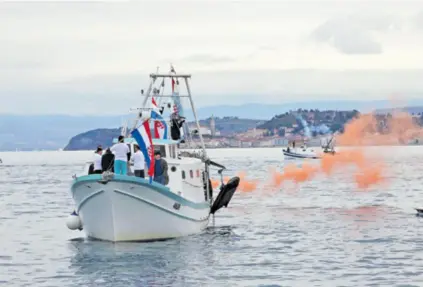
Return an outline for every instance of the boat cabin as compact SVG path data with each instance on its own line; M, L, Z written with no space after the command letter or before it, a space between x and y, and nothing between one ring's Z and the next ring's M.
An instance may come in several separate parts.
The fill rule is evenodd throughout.
M160 151L162 157L167 159L170 158L176 159L178 156L178 151L179 141L170 140L154 139L153 140L154 151ZM130 153L133 154L134 152L134 145L137 144L137 143L134 138L125 138L123 143L127 143L128 146L130 150ZM113 144L116 144L118 142L118 138L114 138L113 140Z
M167 186L177 193L192 193L192 200L207 200L211 197L204 194L198 194L198 188L203 189L205 183L203 177L205 169L205 165L200 159L180 156L179 151L179 141L158 139L153 139L154 151L160 151L161 157L165 159L168 165L168 170L169 182ZM128 146L132 155L134 152L134 146L138 142L133 138L125 138L124 141ZM127 175L133 175L134 170L131 164ZM85 170L85 174L88 174L89 166L92 162L88 162ZM145 178L148 178L148 171L145 169ZM117 143L117 138L113 139L113 144Z

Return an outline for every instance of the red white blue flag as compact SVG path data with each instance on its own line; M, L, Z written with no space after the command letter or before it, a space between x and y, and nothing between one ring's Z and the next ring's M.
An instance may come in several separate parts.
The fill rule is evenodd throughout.
M155 164L154 155L154 150L149 123L147 119L136 129L131 132L132 137L135 139L139 146L142 153L143 153L148 169L148 174L150 179L150 183L152 182L154 175L154 162Z

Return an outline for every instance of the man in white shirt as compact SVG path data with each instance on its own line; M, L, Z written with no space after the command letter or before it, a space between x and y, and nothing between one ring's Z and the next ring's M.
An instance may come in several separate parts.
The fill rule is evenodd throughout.
M143 154L140 150L139 146L138 145L134 145L134 153L132 156L131 161L133 161L134 167L134 173L136 177L146 178L145 177L144 171L145 167L145 159Z
M112 146L111 150L112 152L115 156L114 166L115 174L118 174L127 175L127 169L128 155L130 152L128 145L124 143L124 136L119 136L118 141L119 142Z
M102 172L102 167L101 163L102 157L102 149L100 145L95 152L94 157L94 174L101 174Z

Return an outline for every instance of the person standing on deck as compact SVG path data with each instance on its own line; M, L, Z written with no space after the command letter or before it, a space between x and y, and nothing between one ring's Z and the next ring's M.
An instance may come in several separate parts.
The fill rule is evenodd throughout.
M169 181L168 172L168 166L166 160L165 160L161 157L161 153L158 151L155 152L154 181L155 181L161 184L166 185L167 185Z
M103 172L108 171L114 172L114 161L115 157L113 153L111 151L108 147L102 157L102 161L101 163Z
M134 173L136 177L146 178L145 177L144 171L145 163L145 159L143 154L140 150L139 146L138 145L134 145L134 153L131 158L131 162L132 160L134 164Z
M94 159L94 169L93 173L96 174L101 174L102 172L102 167L101 163L102 157L102 147L100 146L98 146L96 152L95 150Z
M126 175L127 173L127 167L128 155L130 152L128 145L124 143L124 136L120 135L118 139L118 143L112 146L111 150L114 154L115 155L115 159L114 164L115 174L119 174Z

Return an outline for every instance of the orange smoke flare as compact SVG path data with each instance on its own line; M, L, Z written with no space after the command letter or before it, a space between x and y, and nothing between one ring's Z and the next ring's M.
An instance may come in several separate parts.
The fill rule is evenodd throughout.
M239 182L238 190L244 192L250 192L256 190L259 182L258 180L250 180L246 178L246 173L244 172L238 172L237 175L240 179L240 184ZM219 180L211 179L213 189L220 187L221 183ZM224 177L224 183L227 183L230 179L230 177Z
M385 116L370 114L361 115L347 123L344 129L344 133L336 136L336 141L339 145L348 146L355 146L354 149L339 151L334 154L322 154L320 164L314 165L304 161L301 167L291 164L285 166L282 173L272 169L269 174L271 175L269 186L278 187L290 180L296 184L312 180L319 174L330 176L336 171L350 172L352 178L360 189L367 189L371 186L385 182L387 178L385 174L387 170L387 166L379 159L367 157L362 147L368 145L381 145L404 144L416 138L423 137L423 130L419 125L416 119L406 113L400 112L395 112L390 116ZM244 171L237 174L240 178L239 190L246 192L257 190L260 181L247 179ZM213 187L219 186L220 182L216 181L212 181ZM228 182L229 178L225 178L224 182ZM354 169L347 169L351 167Z

